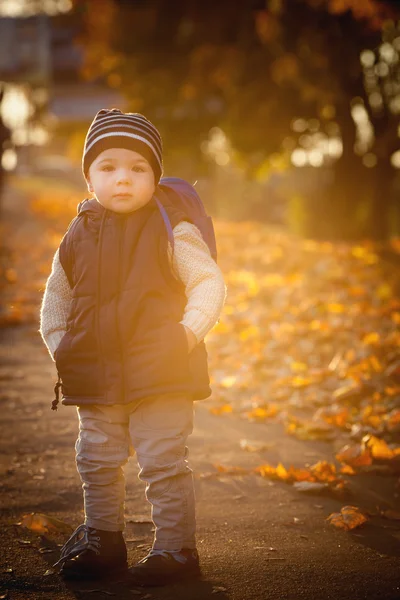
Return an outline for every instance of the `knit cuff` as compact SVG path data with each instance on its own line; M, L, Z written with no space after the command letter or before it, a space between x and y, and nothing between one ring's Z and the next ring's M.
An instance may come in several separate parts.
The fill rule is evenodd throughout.
M60 342L62 338L65 334L65 331L55 331L48 334L45 341L46 344L53 360L54 362L54 354L59 345Z
M210 316L206 315L199 311L195 309L191 309L185 314L183 319L181 323L189 328L193 332L196 337L198 342L200 342L215 324L213 322L210 328Z

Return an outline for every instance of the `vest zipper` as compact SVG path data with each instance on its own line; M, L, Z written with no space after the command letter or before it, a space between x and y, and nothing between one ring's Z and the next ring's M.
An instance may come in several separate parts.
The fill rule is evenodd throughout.
M107 214L107 209L105 209L103 213L100 225L98 241L98 253L97 276L97 287L96 310L96 322L97 334L99 350L99 361L101 362L103 374L103 383L105 386L106 380L106 372L103 352L102 348L101 335L99 321L101 291L101 252L103 233L104 224L105 218ZM107 397L107 391L105 388L104 393L105 397Z
M120 327L119 314L118 306L121 292L121 280L122 262L123 252L124 240L126 225L126 219L123 219L122 230L120 235L119 254L118 284L118 288L116 312L117 332L118 340L120 348L121 363L122 373L121 381L122 393L122 403L125 404L125 359L123 345L121 341Z

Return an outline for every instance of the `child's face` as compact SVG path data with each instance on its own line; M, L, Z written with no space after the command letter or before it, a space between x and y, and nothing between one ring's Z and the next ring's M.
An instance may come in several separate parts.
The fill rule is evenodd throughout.
M132 150L121 148L112 148L104 151L94 160L90 167L87 179L99 203L109 210L120 213L126 213L134 211L147 204L153 196L155 189L154 173L148 161L140 154Z

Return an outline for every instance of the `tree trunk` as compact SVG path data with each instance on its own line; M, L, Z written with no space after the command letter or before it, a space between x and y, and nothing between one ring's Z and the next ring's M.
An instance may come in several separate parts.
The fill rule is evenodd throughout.
M371 200L371 205L368 235L376 240L384 240L388 238L390 232L389 217L391 202L391 197L395 172L388 159L379 162L375 168L375 178L373 192Z
M357 236L357 229L356 216L358 205L362 201L365 182L365 174L366 170L363 166L359 156L354 153L354 147L356 139L356 128L350 113L350 106L343 106L338 109L337 120L341 130L343 149L342 155L333 166L333 177L330 196L330 208L329 213L332 219L332 236L337 239L349 239Z

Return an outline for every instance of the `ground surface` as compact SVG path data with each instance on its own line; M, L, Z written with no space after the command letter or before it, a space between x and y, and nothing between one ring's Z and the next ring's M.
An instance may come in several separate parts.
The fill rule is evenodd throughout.
M78 432L75 409L62 407L56 412L50 410L56 372L37 331L38 323L23 326L5 327L0 332L0 470L1 494L0 539L0 596L12 599L73 599L135 598L182 600L217 598L235 600L296 599L317 600L400 599L400 521L381 518L375 507L399 510L398 475L359 475L349 480L349 497L337 498L330 495L302 495L285 482L273 481L255 475L204 477L216 464L252 466L264 463L304 466L319 460L329 460L344 443L339 437L333 442L302 441L284 434L281 423L255 424L231 414L220 417L210 414L208 401L196 403L196 427L189 444L191 465L196 475L198 543L203 575L199 581L172 585L161 589L138 589L120 582L92 582L88 584L64 584L56 574L43 575L58 558L59 546L67 539L65 534L40 535L16 525L24 514L35 512L57 517L75 528L83 519L81 489L74 461L74 443ZM126 536L130 564L143 557L152 542L150 508L144 497L144 487L137 477L138 470L134 457L127 468ZM351 533L331 526L326 518L346 504L355 505L370 513L369 522ZM23 238L33 223L18 221L15 212L16 205L9 203L7 216L15 225L15 234ZM261 453L246 453L239 449L239 439L258 440L271 445Z

